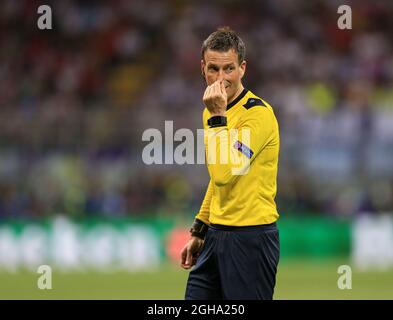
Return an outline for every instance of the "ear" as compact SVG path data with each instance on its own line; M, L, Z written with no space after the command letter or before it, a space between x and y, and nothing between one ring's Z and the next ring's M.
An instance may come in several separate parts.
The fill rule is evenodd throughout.
M202 58L201 61L201 72L203 77L205 78L205 71L204 70L205 66L205 62Z
M241 79L242 78L243 78L244 75L246 71L246 64L247 64L245 60L240 64L239 68L240 72Z

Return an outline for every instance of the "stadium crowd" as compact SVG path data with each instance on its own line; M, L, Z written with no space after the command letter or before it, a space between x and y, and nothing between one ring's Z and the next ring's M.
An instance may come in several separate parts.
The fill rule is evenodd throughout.
M142 133L149 128L164 129L164 120L173 120L175 128L189 128L195 133L201 126L202 96L204 87L199 68L201 41L219 26L229 25L239 33L247 45L247 68L245 86L272 104L280 123L281 145L277 202L280 213L299 212L344 216L364 211L382 212L393 211L393 87L393 2L350 1L353 25L351 30L340 30L337 26L339 1L273 1L161 1L157 0L135 1L46 1L52 8L53 30L39 30L37 26L39 1L4 0L0 13L0 219L18 217L39 218L61 213L77 217L104 215L108 217L153 214L194 215L205 192L208 178L205 165L145 165L141 157L143 148Z

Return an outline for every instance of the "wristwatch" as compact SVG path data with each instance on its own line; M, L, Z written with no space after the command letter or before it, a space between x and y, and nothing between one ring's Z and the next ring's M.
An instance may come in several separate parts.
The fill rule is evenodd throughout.
M203 240L204 240L206 234L209 226L202 221L198 219L195 219L191 227L190 232L192 236L195 236Z
M210 118L209 118L207 122L210 128L225 126L227 125L227 117L223 116L214 116Z

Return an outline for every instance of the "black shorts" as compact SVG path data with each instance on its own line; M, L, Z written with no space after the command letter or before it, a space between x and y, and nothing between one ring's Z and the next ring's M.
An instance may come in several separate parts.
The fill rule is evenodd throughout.
M233 227L213 225L209 227L202 249L195 265L189 274L185 296L185 300L218 300L227 299L272 300L276 279L277 266L279 261L279 233L275 222L274 224L245 227Z

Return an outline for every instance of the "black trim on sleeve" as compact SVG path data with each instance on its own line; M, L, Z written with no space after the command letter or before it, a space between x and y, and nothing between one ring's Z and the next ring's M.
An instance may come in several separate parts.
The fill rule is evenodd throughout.
M246 104L243 105L247 110L255 106L262 106L266 107L266 106L261 99L255 98L249 98L246 103Z
M247 94L248 91L245 87L242 92L239 95L239 96L230 103L227 106L227 110L228 110L235 105Z

